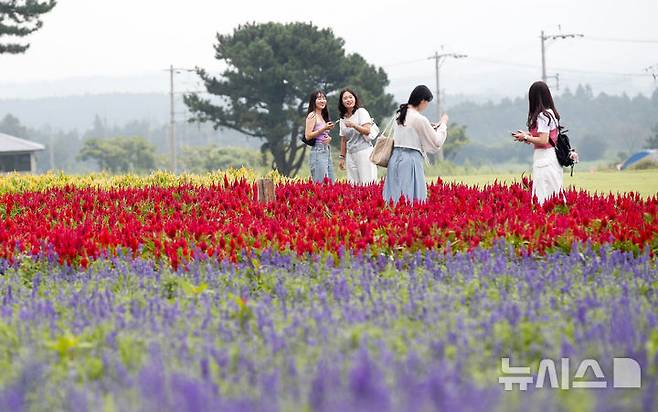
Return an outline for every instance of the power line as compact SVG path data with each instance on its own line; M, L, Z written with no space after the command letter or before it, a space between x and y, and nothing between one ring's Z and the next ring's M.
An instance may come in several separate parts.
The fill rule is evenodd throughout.
M617 38L595 37L588 36L584 38L587 40L603 42L613 42L626 43L647 44L658 44L658 40L650 39L631 39Z
M562 68L555 68L558 70L566 72L579 73L588 74L605 75L609 75L623 77L647 77L648 74L639 73L625 72L615 72L593 71L576 69Z
M625 77L646 77L651 75L638 72L614 72L600 71L580 69L555 67L555 69L561 71L566 72L587 74L606 75ZM538 65L526 64L522 63L498 60L474 56L469 56L470 59L487 63L505 66L536 70L541 67ZM658 65L654 70L658 71Z
M474 56L470 55L469 58L473 60L494 64L506 66L523 68L535 70L541 66L536 65L520 63L493 59L482 57Z
M425 59L414 59L416 60L403 61L395 63L386 64L381 66L383 68L387 68L394 67L398 66L411 64L421 62L427 60Z

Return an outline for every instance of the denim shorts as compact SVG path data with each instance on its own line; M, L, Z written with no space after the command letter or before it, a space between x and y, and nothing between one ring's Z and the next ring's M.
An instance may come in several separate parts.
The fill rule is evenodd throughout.
M314 182L322 182L326 176L328 178L333 182L335 178L331 156L331 150L329 145L325 144L317 144L312 147L310 155L310 166L311 176Z

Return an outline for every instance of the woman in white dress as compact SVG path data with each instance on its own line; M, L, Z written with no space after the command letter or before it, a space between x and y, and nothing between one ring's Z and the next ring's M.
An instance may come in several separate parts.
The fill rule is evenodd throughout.
M373 149L370 136L373 121L369 113L360 103L358 96L352 89L347 88L340 91L338 106L340 114L340 142L341 150L339 167L347 172L348 181L353 184L362 185L373 183L377 178L377 166L368 159Z
M532 196L537 198L537 202L541 205L551 197L562 195L563 185L563 170L558 162L554 147L557 142L558 130L558 124L560 116L556 108L550 91L546 83L537 80L529 89L529 109L527 122L528 132L520 130L512 134L517 141L534 145L532 177Z

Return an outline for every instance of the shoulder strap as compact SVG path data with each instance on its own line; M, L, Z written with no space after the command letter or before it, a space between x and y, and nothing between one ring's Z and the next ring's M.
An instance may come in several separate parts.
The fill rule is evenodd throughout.
M560 133L560 123L556 116L552 112L548 112L549 116L555 121L556 125L557 134L555 143L552 138L551 140L550 133L550 129L549 132L549 139L548 139L551 146L555 148L557 143L557 138L559 137Z
M390 135L393 129L393 126L396 119L394 114L390 121L389 121L387 125L382 133L382 135L389 137L391 137Z

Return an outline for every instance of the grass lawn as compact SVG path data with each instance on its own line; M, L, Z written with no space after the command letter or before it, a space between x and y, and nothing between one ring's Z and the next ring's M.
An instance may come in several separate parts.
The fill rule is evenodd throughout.
M626 192L639 192L642 196L646 197L658 195L658 169L630 171L601 171L585 172L575 169L573 178L569 174L569 169L565 169L564 180L566 187L573 186L577 188L581 188L593 193L596 192L604 194L611 192L615 193ZM472 185L483 186L496 180L508 183L521 181L521 173L516 174L467 175L461 176L441 176L445 182L461 182L468 185Z

